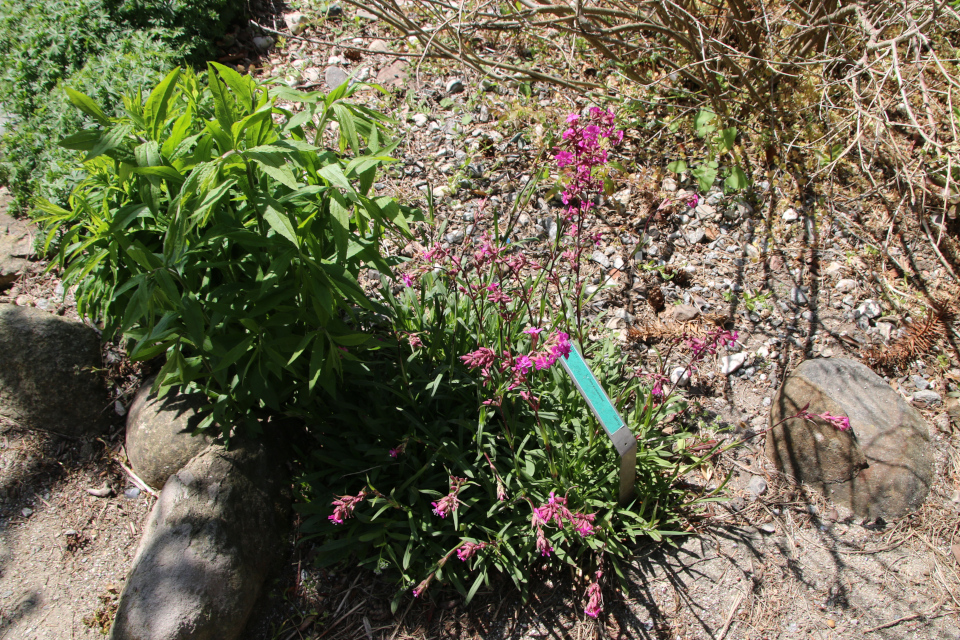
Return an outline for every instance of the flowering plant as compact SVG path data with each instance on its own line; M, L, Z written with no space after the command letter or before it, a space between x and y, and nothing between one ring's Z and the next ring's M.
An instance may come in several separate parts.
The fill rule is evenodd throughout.
M538 254L504 240L498 212L482 209L476 220L488 228L458 248L435 244L423 250L382 294L393 315L392 337L367 364L374 375L344 377L354 383L332 409L327 432L313 454L322 470L309 479L315 498L306 508L306 530L329 536L319 555L328 563L354 553L362 566L391 567L401 587L395 607L406 592L422 598L436 582L447 582L470 598L497 576L506 576L523 589L532 570L575 564L598 576L585 595L588 615L601 614L601 566L623 576L616 559L630 555L628 545L642 535L657 539L677 532L681 505L699 497L673 482L702 459L683 451L684 428L668 435L656 427L656 417L683 410L684 404L668 394L655 401L648 380L633 375L612 335L587 341L591 323L583 314L582 254L599 240L599 227L590 216L601 183L597 177L621 137L611 113L595 108L586 116L571 115L554 156L564 189L556 239ZM630 505L617 505L617 452L558 362L577 344L639 438L637 499ZM345 497L362 490L365 503L344 508ZM703 356L722 343L719 335L697 348ZM391 402L364 400L381 395Z

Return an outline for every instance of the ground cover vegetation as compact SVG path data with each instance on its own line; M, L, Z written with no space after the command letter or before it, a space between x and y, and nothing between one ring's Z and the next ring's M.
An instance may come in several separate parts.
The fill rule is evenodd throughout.
M83 125L86 116L70 107L64 87L69 86L95 99L111 116L122 111L121 96L154 86L176 63L201 61L213 52L213 42L222 38L228 25L242 14L243 7L227 0L202 0L198 2L164 2L156 0L73 0L58 2L4 0L0 5L0 102L7 121L0 148L0 174L15 198L15 207L25 213L34 195L63 203L79 176L71 155L54 143Z

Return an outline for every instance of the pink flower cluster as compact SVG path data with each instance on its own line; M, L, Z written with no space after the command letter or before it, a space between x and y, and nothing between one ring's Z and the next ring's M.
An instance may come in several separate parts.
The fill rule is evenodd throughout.
M542 370L550 368L561 357L568 357L571 349L570 335L562 331L555 331L545 340L540 350L535 349L526 354L517 355L505 350L499 357L490 347L482 347L459 358L467 366L473 369L480 369L485 383L492 381L495 370L501 373L509 373L511 381L507 389L509 391L527 383L527 374L532 370ZM531 336L532 345L536 346L540 333L543 329L530 327L523 331ZM533 402L533 396L523 399Z
M465 562L466 561L488 546L488 543L477 543L466 541L457 549L457 555L460 560Z
M716 353L718 347L725 347L734 344L738 339L738 333L735 331L730 331L718 328L708 333L706 337L702 339L698 338L691 338L687 340L687 345L692 353L692 361L699 361L709 354L711 355Z
M587 615L596 619L602 611L602 592L599 582L602 576L602 572L598 570L596 573L596 581L590 584L587 589L586 594L588 601L584 610Z
M577 114L568 115L566 121L570 127L561 135L566 147L556 151L553 155L559 169L567 169L571 174L567 187L562 194L562 199L567 208L567 219L571 219L589 210L593 205L588 196L600 192L603 184L602 178L594 174L594 168L606 164L608 160L607 147L619 144L623 139L623 132L614 127L615 118L613 112L592 107L587 118L582 118Z
M826 412L821 414L812 414L804 409L796 416L806 420L812 420L816 418L820 418L827 422L839 431L843 432L851 429L850 421L848 417L844 416L835 416Z
M467 479L450 476L450 488L449 493L438 501L430 503L434 507L433 513L442 518L455 511L461 503L458 498L458 494L467 481Z
M342 524L347 519L351 517L355 508L366 496L366 492L362 490L355 496L341 496L333 501L334 513L327 518L335 524Z
M581 536L586 537L596 532L593 523L597 514L572 512L567 506L567 498L556 496L554 492L551 492L548 500L539 507L534 508L530 525L535 529L537 537L537 550L544 556L549 556L553 550L549 543L543 530L543 526L551 524L562 529L566 524L570 524Z

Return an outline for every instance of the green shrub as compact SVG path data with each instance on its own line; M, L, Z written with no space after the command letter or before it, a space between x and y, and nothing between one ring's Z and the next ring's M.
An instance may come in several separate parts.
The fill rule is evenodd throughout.
M0 145L0 171L17 199L17 207L28 207L30 197L36 195L64 205L70 192L82 177L75 152L61 147L56 143L63 137L90 122L90 117L73 108L61 84L46 93L46 99L31 113L20 116ZM121 96L152 86L171 68L180 56L151 32L130 32L122 39L116 40L110 50L94 58L70 77L69 84L101 105L112 115L116 115L113 105L122 106Z
M0 178L10 186L18 209L28 209L29 199L37 194L61 204L75 182L69 155L56 148L56 141L82 125L82 117L68 108L63 86L68 84L94 97L110 116L119 115L122 107L119 96L151 87L179 61L199 58L212 52L211 44L238 15L238 4L224 0L203 0L191 3L155 1L73 0L58 2L0 0L0 106L12 120L0 145Z
M384 230L406 228L405 212L393 199L369 195L378 167L386 161L381 115L345 102L359 85L343 85L329 95L291 93L284 97L304 103L305 109L296 114L275 107L275 98L229 68L211 63L207 86L190 71L172 71L142 103L138 96L125 96L125 115L111 119L87 96L68 90L74 103L98 124L64 139L63 146L87 153L82 168L85 177L70 196L68 209L43 200L39 204L50 242L56 242L65 285L77 284L78 312L103 322L107 337L118 331L134 342L128 353L133 360L166 357L155 386L162 390L178 384L204 391L214 403L201 428L218 425L227 436L240 423L259 430L259 418L275 413L307 414L317 399L317 385L333 393L341 362L353 356L342 349L364 343L369 338L347 322L356 309L373 307L356 281L359 269L368 264L387 272L391 268L378 252ZM331 119L339 124L341 148L350 150L352 158L307 142L311 130L315 141Z

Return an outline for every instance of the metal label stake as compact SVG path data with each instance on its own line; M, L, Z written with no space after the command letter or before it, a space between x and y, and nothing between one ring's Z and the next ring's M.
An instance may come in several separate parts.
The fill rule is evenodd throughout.
M613 404L575 345L571 345L569 356L560 358L561 363L569 375L617 450L621 460L619 479L619 502L622 507L632 501L636 476L636 457L637 443L634 435L619 414Z

